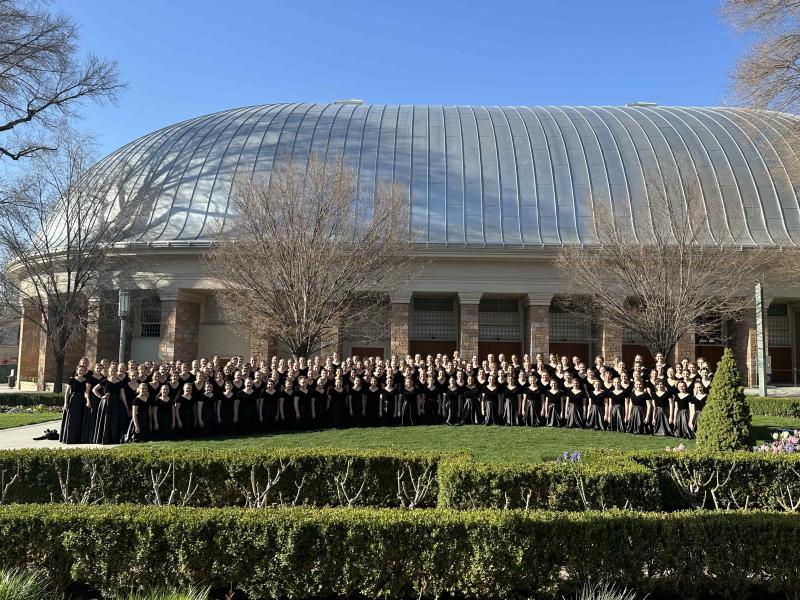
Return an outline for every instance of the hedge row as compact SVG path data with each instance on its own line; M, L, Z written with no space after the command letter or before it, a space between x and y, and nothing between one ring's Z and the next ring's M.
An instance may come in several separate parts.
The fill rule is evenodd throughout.
M118 503L165 504L174 490L173 504L203 507L297 505L322 506L348 504L381 507L399 506L398 474L410 495L410 479L429 481L428 492L418 505L433 506L437 495L437 467L443 455L435 452L410 452L322 449L225 449L212 452L203 449L135 446L113 449L45 449L0 451L0 484L16 476L17 480L8 489L6 502L43 503L88 494L92 501Z
M790 397L770 397L748 396L747 400L752 416L759 416L792 417L800 418L800 398Z
M478 463L468 458L446 460L439 464L439 507L458 509L503 508L530 508L556 510L578 510L618 508L628 508L640 510L661 510L661 503L658 478L655 473L621 455L599 456L574 462L531 464L498 464Z
M178 588L193 585L236 586L252 597L439 597L448 593L470 598L559 597L587 578L613 580L642 592L661 590L693 597L707 593L741 598L754 589L785 593L800 587L796 555L776 540L796 540L800 534L800 515L791 513L698 511L667 514L634 512L410 511L387 509L281 509L266 511L119 506L26 505L0 508L0 549L4 566L43 569L63 588L72 580L89 584L105 594L160 587Z
M752 508L786 510L800 501L800 456L751 453L643 452L590 451L578 462L530 464L497 464L476 462L467 454L378 450L301 449L253 449L209 451L163 447L130 446L112 450L72 449L0 450L0 493L15 476L16 480L7 487L5 502L40 503L72 501L86 496L89 501L107 503L170 504L203 507L302 505L317 507L346 505L381 507L415 506L459 509L516 508L559 510L581 510L623 508L651 511L697 508Z
M11 393L0 393L0 405L9 406L35 406L39 405L52 406L62 406L64 401L64 394L41 392L37 393L27 392L13 392Z

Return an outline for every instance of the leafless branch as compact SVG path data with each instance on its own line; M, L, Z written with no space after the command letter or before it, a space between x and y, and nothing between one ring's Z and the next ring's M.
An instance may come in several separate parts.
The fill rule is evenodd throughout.
M360 487L356 490L348 489L348 481L351 475L352 459L348 459L345 474L339 474L334 476L334 483L339 503L351 507L355 505L360 497L366 484L367 478L367 471L363 474Z
M386 295L415 275L422 264L412 258L413 233L409 227L409 207L402 188L385 183L369 190L360 188L354 171L338 162L325 162L313 156L307 163L292 162L273 168L269 180L259 177L235 180L232 193L239 216L219 232L216 247L206 255L205 269L219 287L218 300L228 322L258 340L275 340L283 343L295 356L305 356L330 344L336 330L359 321L359 331L367 331L369 323L386 325L388 321Z
M6 481L6 472L4 468L0 473L0 505L5 504L10 489L19 478L19 468L17 468L17 472Z

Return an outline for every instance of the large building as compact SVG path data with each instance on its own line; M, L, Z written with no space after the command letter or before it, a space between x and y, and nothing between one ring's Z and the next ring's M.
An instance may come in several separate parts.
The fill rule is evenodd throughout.
M112 184L121 199L143 194L153 203L144 232L119 250L148 267L132 296L136 307L128 355L136 360L280 352L278 347L251 347L250 341L227 327L210 291L215 285L205 276L199 259L220 227L236 230L231 188L234 177L269 173L275 164L316 155L329 159L340 156L358 172L358 193L368 198L378 181L394 180L407 187L420 253L430 259L429 267L408 289L392 296L390 318L368 346L357 331L342 331L333 341L341 353L429 353L459 351L463 354L554 352L585 357L595 354L631 356L645 349L635 335L601 320L589 324L554 308L553 297L568 287L551 260L563 244L591 244L596 239L592 214L593 203L604 203L634 234L649 227L650 181L654 175L677 178L699 188L714 232L742 246L795 247L800 243L800 181L795 166L800 154L799 120L790 115L729 108L665 107L640 102L623 107L583 107L366 105L356 100L326 104L293 103L252 106L199 117L164 128L131 142L97 163L91 175ZM773 381L796 381L800 286L788 273L785 287L767 290L769 346ZM675 349L677 358L702 355L714 362L726 345L733 347L748 383L755 383L755 329L752 315L703 338L685 337ZM52 380L51 353L32 325L23 321L19 348L20 382ZM86 353L89 357L116 357L119 326L112 313L74 345L67 363Z

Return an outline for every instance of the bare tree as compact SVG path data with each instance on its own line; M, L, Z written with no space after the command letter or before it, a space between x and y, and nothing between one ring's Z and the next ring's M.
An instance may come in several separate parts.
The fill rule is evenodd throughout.
M98 316L87 310L87 298L100 296L102 290L110 286L112 274L123 272L123 263L114 258L113 246L131 234L137 206L136 201L113 201L112 182L95 178L86 171L92 160L90 139L73 135L63 135L57 152L38 155L9 192L12 202L0 212L0 250L5 265L0 277L0 297L6 317L27 319L39 327L53 353L55 369L53 390L60 391L64 376L64 361L68 345Z
M768 108L796 113L800 107L800 0L724 0L724 13L736 28L745 32L753 39L746 53L740 59L734 74L734 90L741 100L756 108Z
M564 278L574 286L576 294L564 298L562 304L566 309L591 317L601 316L611 322L639 335L652 354L670 352L681 337L692 331L700 335L712 333L722 322L738 319L751 304L750 284L766 277L777 264L772 253L760 248L741 248L726 230L707 214L701 190L683 182L673 182L664 177L648 183L650 225L634 230L624 216L618 215L606 204L595 202L592 214L597 233L597 243L587 246L563 246L555 261Z
M256 339L282 341L295 356L305 356L328 345L332 328L343 327L352 322L387 324L386 294L406 282L418 271L421 263L414 261L408 216L409 208L403 190L394 184L378 185L373 193L359 195L357 178L353 171L340 163L326 162L312 156L308 163L291 162L273 169L268 182L261 177L235 181L233 195L239 216L219 237L215 246L206 256L205 265L209 275L219 286L217 297L227 321Z
M0 143L0 156L16 160L54 147L53 130L59 128L65 119L71 117L79 104L86 100L113 101L123 86L119 80L116 63L91 55L80 57L78 51L78 27L68 17L48 10L47 3L41 0L0 0L0 131L4 136Z

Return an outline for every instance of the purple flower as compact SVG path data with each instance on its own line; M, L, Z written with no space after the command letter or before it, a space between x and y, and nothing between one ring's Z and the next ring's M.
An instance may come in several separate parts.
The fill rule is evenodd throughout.
M572 460L577 462L578 461L580 460L581 456L581 455L580 451L574 451L572 455Z

